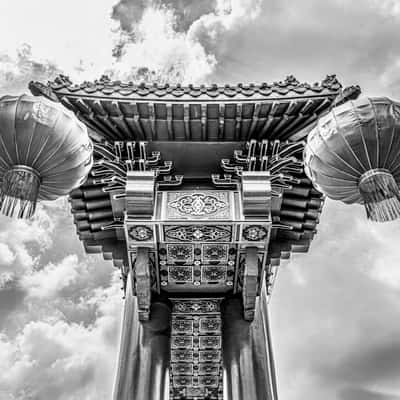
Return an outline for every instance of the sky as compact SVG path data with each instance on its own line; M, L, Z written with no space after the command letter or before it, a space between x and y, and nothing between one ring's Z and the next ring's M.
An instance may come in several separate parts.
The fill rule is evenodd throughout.
M291 73L301 81L315 82L334 72L345 86L359 84L366 96L384 95L400 100L400 2L396 0L201 0L68 0L0 0L0 95L28 92L27 83L33 79L45 82L59 73L67 74L75 81L93 80L106 73L117 79L125 80L142 78L174 83L250 83L279 81ZM382 224L367 223L362 207L345 205L327 200L316 235L308 255L295 255L281 266L271 302L271 322L280 396L282 400L314 399L335 400L400 400L400 282L399 221ZM75 232L67 200L61 199L52 203L41 204L35 218L28 222L0 216L0 400L107 400L111 398L117 355L123 302L118 271L99 256L85 254Z

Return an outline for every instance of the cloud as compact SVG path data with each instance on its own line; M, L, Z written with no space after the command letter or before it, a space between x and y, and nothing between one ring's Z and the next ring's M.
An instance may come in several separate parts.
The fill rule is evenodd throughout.
M174 23L174 27L178 33L187 31L191 24L203 15L213 12L216 6L217 0L205 0L201 1L195 0L168 0L164 1L156 0L122 0L113 6L112 13L112 18L119 22L121 30L130 34L134 33L135 25L139 23L142 18L145 11L148 7L166 9L171 10L176 17Z
M31 220L15 220L4 216L0 216L0 251L1 255L0 268L0 281L2 284L0 287L5 285L16 277L29 273L35 266L40 255L51 247L52 243L52 233L55 228L55 220L39 205L35 217Z
M16 256L15 255L10 249L8 245L4 243L0 243L0 261L2 265L9 266L14 261Z
M32 271L29 273L24 275L21 280L21 286L32 296L42 298L51 298L57 295L65 289L75 284L77 280L87 274L87 267L85 263L79 261L77 255L70 255L65 258L56 264L51 263L36 271Z
M19 94L22 92L28 92L28 83L32 80L46 81L47 80L55 77L60 72L55 63L46 60L42 61L33 58L31 46L24 44L17 51L15 56L0 52L0 93L15 94Z
M377 276L376 269L387 267L389 271L394 271L397 265L396 257L398 253L398 223L373 225L365 220L364 211L361 206L348 206L328 200L325 206L319 227L319 232L307 255L294 256L291 263L280 269L271 302L272 330L281 396L289 400L295 400L312 392L312 398L323 397L328 400L341 399L341 391L350 387L359 390L369 390L400 395L398 355L400 333L397 321L400 310L400 292L398 287ZM302 274L299 284L298 274Z
M400 396L396 396L371 390L367 390L356 388L345 388L341 393L341 399L344 400L400 400Z
M144 67L155 72L160 81L174 83L180 82L184 83L197 81L212 73L216 60L212 55L208 55L199 42L191 40L185 33L175 32L174 27L175 16L171 10L163 8L147 8L144 12L142 18L136 27L134 39L127 37L124 42L120 44L118 59L113 66L112 76L125 80L134 79L138 69Z
M169 1L161 3L157 1L139 2L123 0L113 7L113 18L119 21L121 38L113 52L117 60L113 67L113 75L124 80L137 78L137 70L144 67L154 72L160 82L179 83L196 83L208 81L215 70L218 62L215 51L223 42L224 35L228 32L238 32L244 26L256 18L261 11L261 0L246 1L242 0L195 2Z
M5 393L9 399L33 400L46 399L50 398L59 400L92 399L110 399L117 353L116 351L119 334L121 307L121 295L118 287L117 276L113 275L108 287L95 289L90 297L90 306L94 307L92 323L85 325L53 317L49 313L46 318L30 321L23 325L23 329L14 337L10 337L4 334L0 337L0 351L2 355L3 372L0 377L0 393Z

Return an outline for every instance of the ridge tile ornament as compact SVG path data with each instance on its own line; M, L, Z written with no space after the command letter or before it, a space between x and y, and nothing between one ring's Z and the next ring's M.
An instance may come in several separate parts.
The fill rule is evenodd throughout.
M191 218L200 219L226 219L230 218L230 206L228 192L168 192L167 197L167 219L174 219Z

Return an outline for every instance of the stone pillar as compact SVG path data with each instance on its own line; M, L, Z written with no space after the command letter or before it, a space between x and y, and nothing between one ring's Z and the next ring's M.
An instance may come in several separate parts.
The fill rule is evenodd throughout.
M153 302L151 306L151 317L149 321L141 322L138 318L138 309L137 298L132 294L131 277L129 276L128 281L121 336L120 350L113 400L167 400L169 396L169 388L168 384L169 378L170 346L170 327L171 309L167 302L161 300Z
M277 400L276 380L269 325L267 298L265 286L257 300L255 318L253 322L246 322L243 317L243 306L240 297L235 297L224 301L222 307L223 329L222 333L223 343L224 385L225 400Z

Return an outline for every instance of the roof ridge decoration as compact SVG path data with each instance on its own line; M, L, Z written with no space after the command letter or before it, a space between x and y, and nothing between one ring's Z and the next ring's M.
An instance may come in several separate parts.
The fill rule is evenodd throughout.
M200 97L216 98L224 95L229 98L240 97L248 98L257 95L264 97L308 96L329 95L338 95L342 90L342 86L335 75L328 75L321 81L313 84L301 83L292 75L287 76L283 81L279 81L269 84L265 82L258 84L251 83L245 84L244 83L219 85L215 84L185 85L178 84L174 85L156 83L148 84L144 82L138 83L113 80L105 74L93 82L85 81L80 84L74 84L67 75L59 75L53 81L49 81L46 85L39 82L30 82L29 87L34 95L45 95L53 100L57 98L56 92L64 92L71 95L96 96L100 95L126 97L138 96L139 97L154 96L158 98L168 97L179 98L185 95L194 98Z

